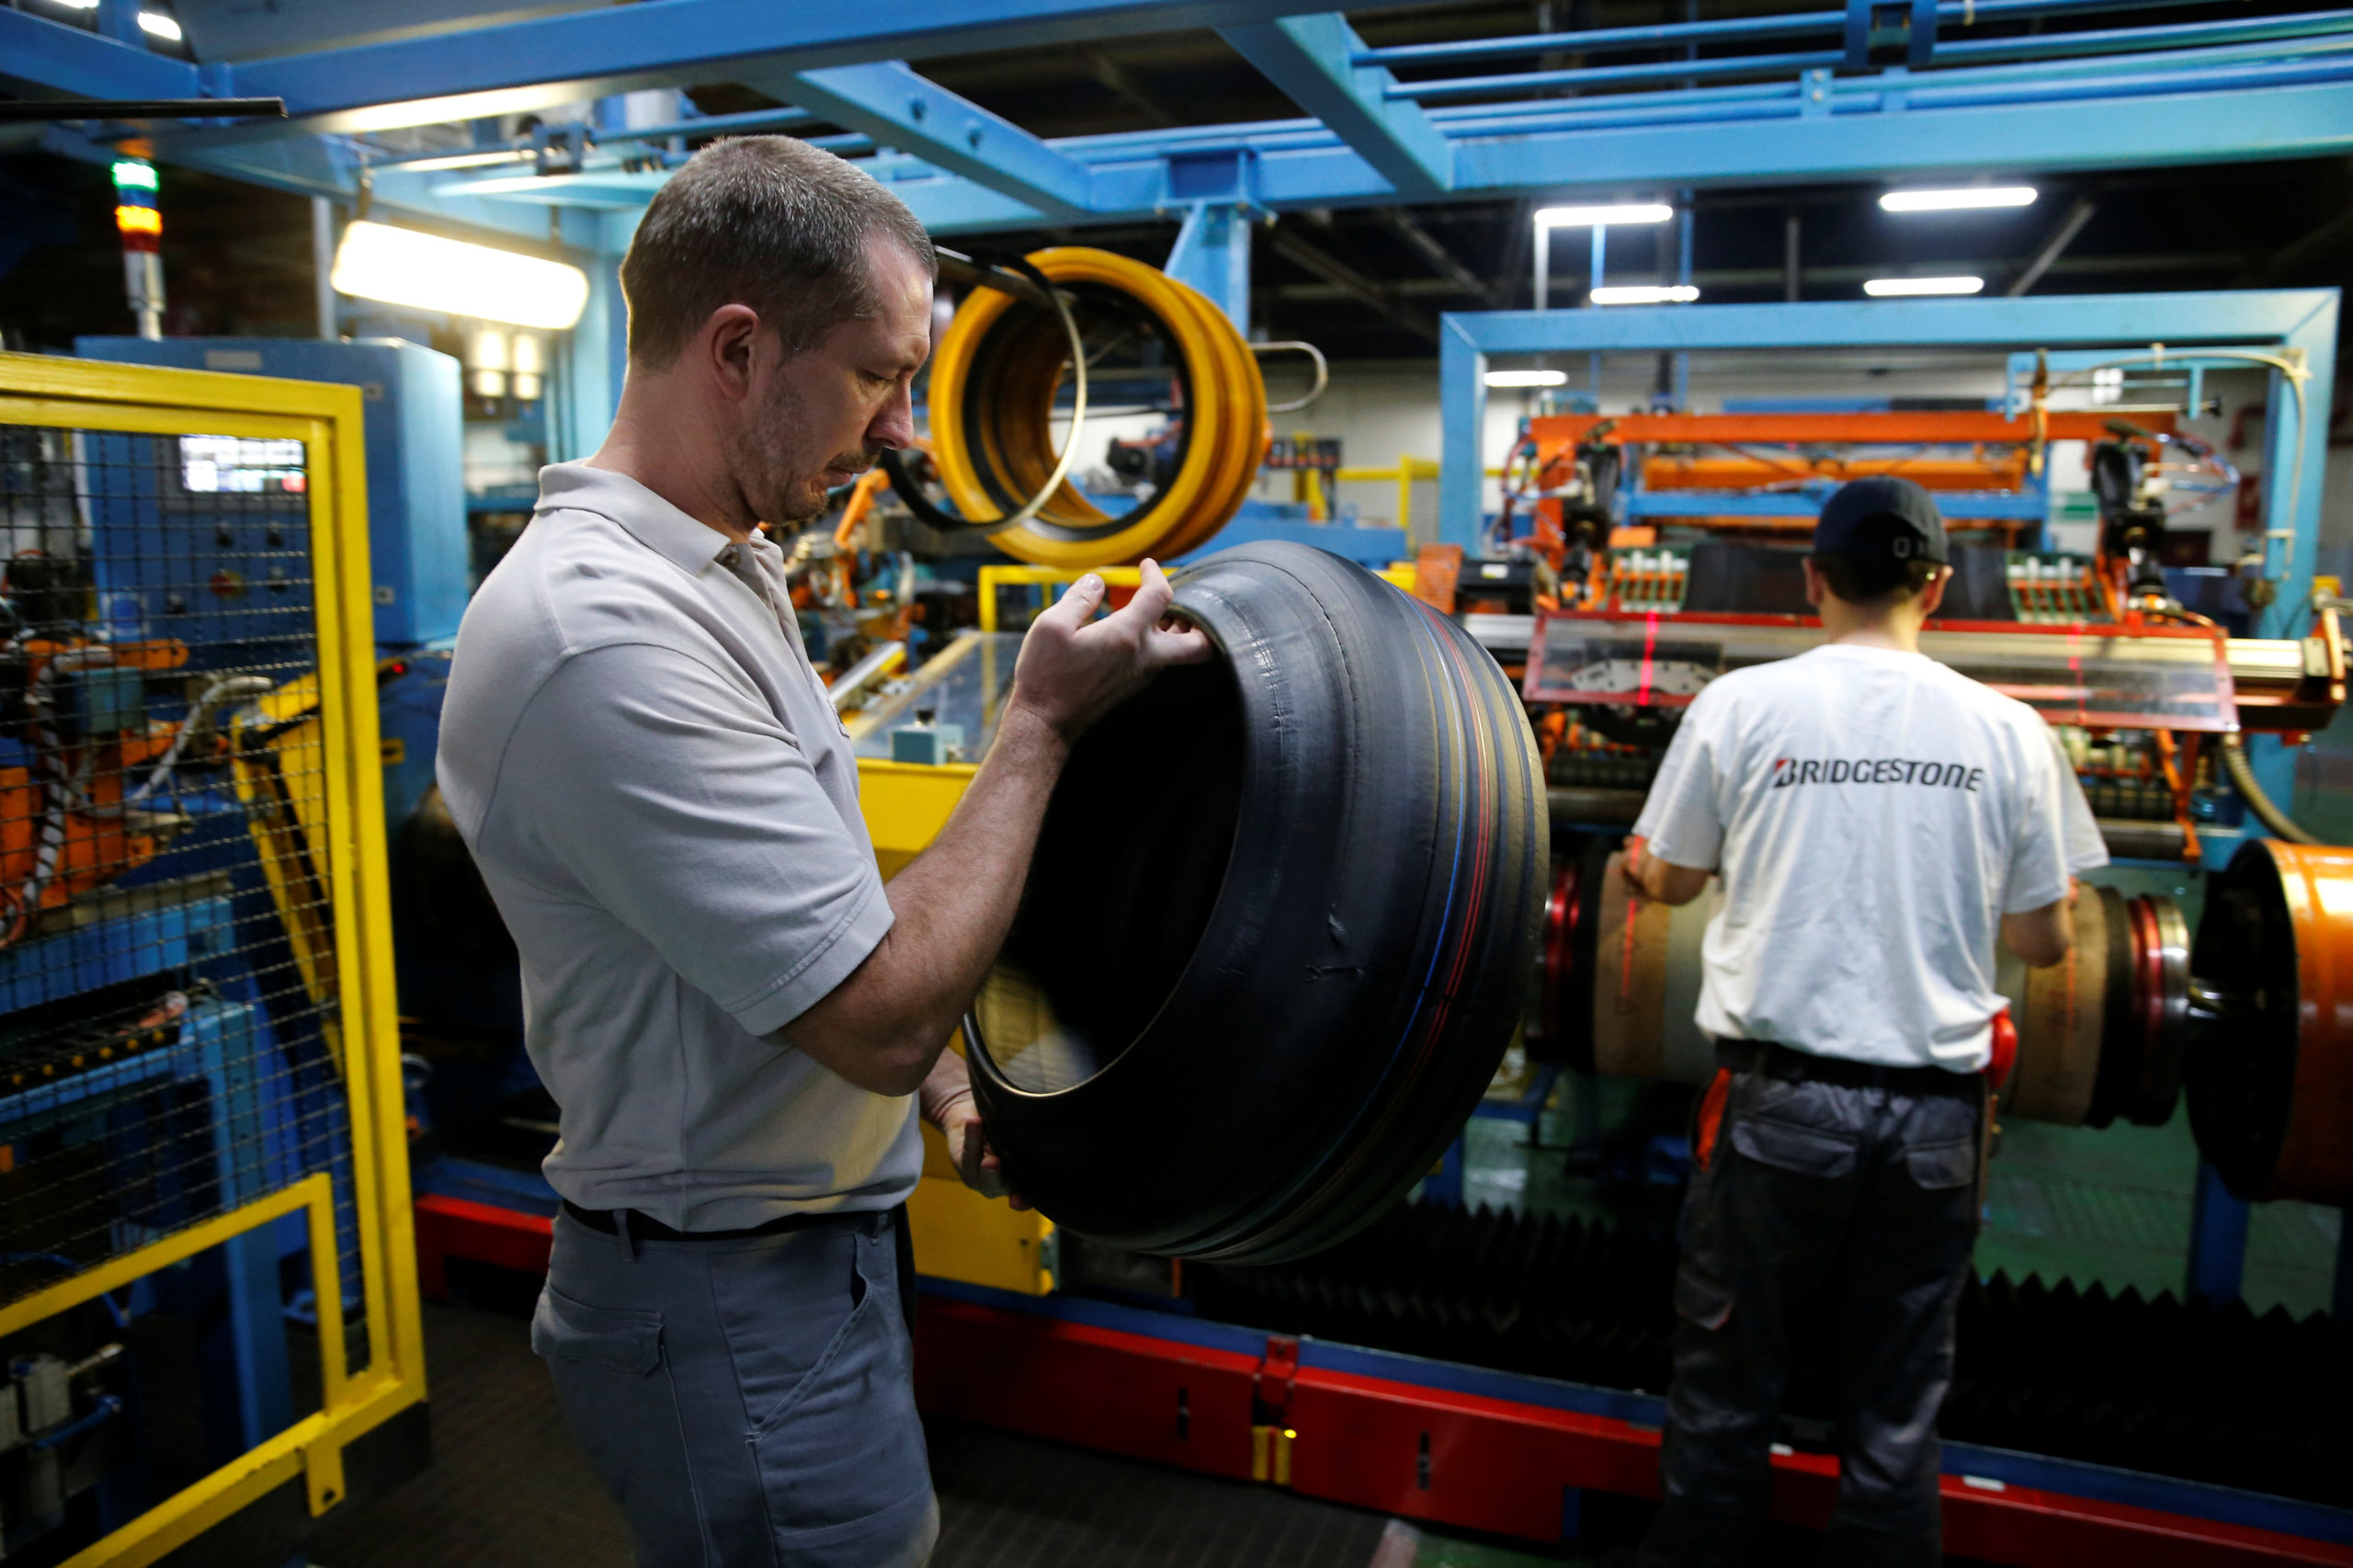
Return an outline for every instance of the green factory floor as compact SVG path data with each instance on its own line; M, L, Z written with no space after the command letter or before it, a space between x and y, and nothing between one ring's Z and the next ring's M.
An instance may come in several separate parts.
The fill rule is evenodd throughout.
M2197 1157L2185 1113L2178 1109L2165 1127L2064 1128L2020 1122L2006 1127L1994 1164L1977 1261L1981 1273L2072 1280L2080 1288L2181 1292L2186 1272ZM1673 1196L1667 1189L1571 1175L1567 1152L1577 1127L1580 1094L1598 1093L1600 1127L1640 1125L1663 1135L1680 1132L1677 1091L1616 1080L1584 1080L1563 1074L1536 1127L1541 1142L1530 1145L1528 1123L1475 1118L1466 1136L1464 1202L1588 1217L1666 1219ZM2279 1305L2298 1318L2330 1306L2340 1221L2339 1211L2301 1202L2256 1204L2250 1218L2243 1290L2245 1301L2258 1313Z

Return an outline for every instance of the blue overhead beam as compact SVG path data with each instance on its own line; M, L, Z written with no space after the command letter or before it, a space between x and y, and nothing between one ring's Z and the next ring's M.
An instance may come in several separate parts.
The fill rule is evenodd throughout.
M775 0L647 0L465 29L459 33L396 40L238 63L233 69L239 94L281 97L306 130L364 131L518 112L647 87L685 86L886 59L934 57L974 51L1051 47L1135 33L1211 28L1318 8L1330 0L864 0L851 5L779 4Z
M1667 186L1712 187L1790 180L1896 179L1998 168L2016 173L2315 155L2353 150L2353 58L2294 65L2342 74L2342 80L2278 85L2258 93L2221 87L2117 97L2091 115L2069 98L1948 108L1919 107L1922 78L1911 77L1911 108L1872 78L1838 81L1817 113L1798 89L1735 89L1722 100L1686 93L1647 108L1639 94L1623 108L1590 108L1573 99L1501 106L1475 119L1455 110L1432 117L1453 136L1453 199ZM1392 180L1319 122L1302 120L1054 140L1044 148L1089 170L1090 216L1097 221L1145 221L1191 205L1181 187L1181 169L1209 154L1238 154L1247 165L1245 204L1271 210L1383 203L1397 199ZM1039 208L943 172L933 162L894 153L861 163L897 189L926 223L945 233L1036 227ZM654 188L663 176L590 172L537 181L511 173L443 178L436 188L451 195L618 205L624 187ZM2018 91L2072 93L2075 84L2035 82ZM2130 94L2148 81L2137 75L2112 85Z
M142 45L121 42L81 28L8 8L0 8L0 88L19 97L42 98L60 97L163 99L207 97L198 68L189 62L149 52Z
M1092 171L1084 164L992 112L926 80L899 61L799 72L780 85L793 100L818 115L1022 203L1057 222L1086 217L1094 206Z
M1352 62L1364 45L1340 14L1329 13L1222 28L1221 36L1308 114L1319 119L1382 176L1401 197L1426 198L1447 190L1454 180L1454 147L1417 105L1394 98L1395 80L1384 67Z

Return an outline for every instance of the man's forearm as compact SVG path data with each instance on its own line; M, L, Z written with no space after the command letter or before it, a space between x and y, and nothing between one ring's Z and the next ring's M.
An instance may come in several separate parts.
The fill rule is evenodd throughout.
M949 1131L949 1116L959 1106L970 1106L972 1100L970 1074L964 1058L952 1050L943 1050L925 1078L918 1091L918 1110L923 1119L944 1133Z
M1016 702L1007 704L995 741L936 841L886 886L894 925L850 978L786 1030L789 1036L851 1081L891 1093L911 1093L931 1069L997 954L1018 904L1039 829L1070 746L1056 731Z

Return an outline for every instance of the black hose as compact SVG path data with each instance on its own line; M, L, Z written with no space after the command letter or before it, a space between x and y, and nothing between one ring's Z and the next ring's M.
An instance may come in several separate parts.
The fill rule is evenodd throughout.
M2256 780L2240 734L2227 732L2222 738L2222 759L2233 784L2268 831L2274 836L2284 841L2303 845L2318 845L2324 841L2295 824L2267 794Z

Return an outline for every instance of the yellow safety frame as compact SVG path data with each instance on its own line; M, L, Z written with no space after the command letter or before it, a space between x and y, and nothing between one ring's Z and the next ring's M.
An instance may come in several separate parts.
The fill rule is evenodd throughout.
M329 1177L320 1173L0 1307L3 1336L298 1210L308 1210L323 1357L323 1407L70 1558L64 1568L142 1568L301 1473L314 1516L344 1499L343 1449L426 1394L422 1320L417 1286L387 889L360 389L347 386L0 353L0 424L154 435L208 434L302 440L306 453L326 822L312 851L324 859L334 915L334 974L343 1013L344 1064L352 1142L352 1182L369 1365L355 1377L345 1368L341 1290Z
M1401 453L1394 468L1343 467L1334 472L1335 483L1393 482L1397 488L1395 526L1405 533L1408 550L1415 546L1411 517L1413 486L1416 481L1437 482L1440 475L1440 465L1437 460ZM1490 472L1499 474L1500 469Z

